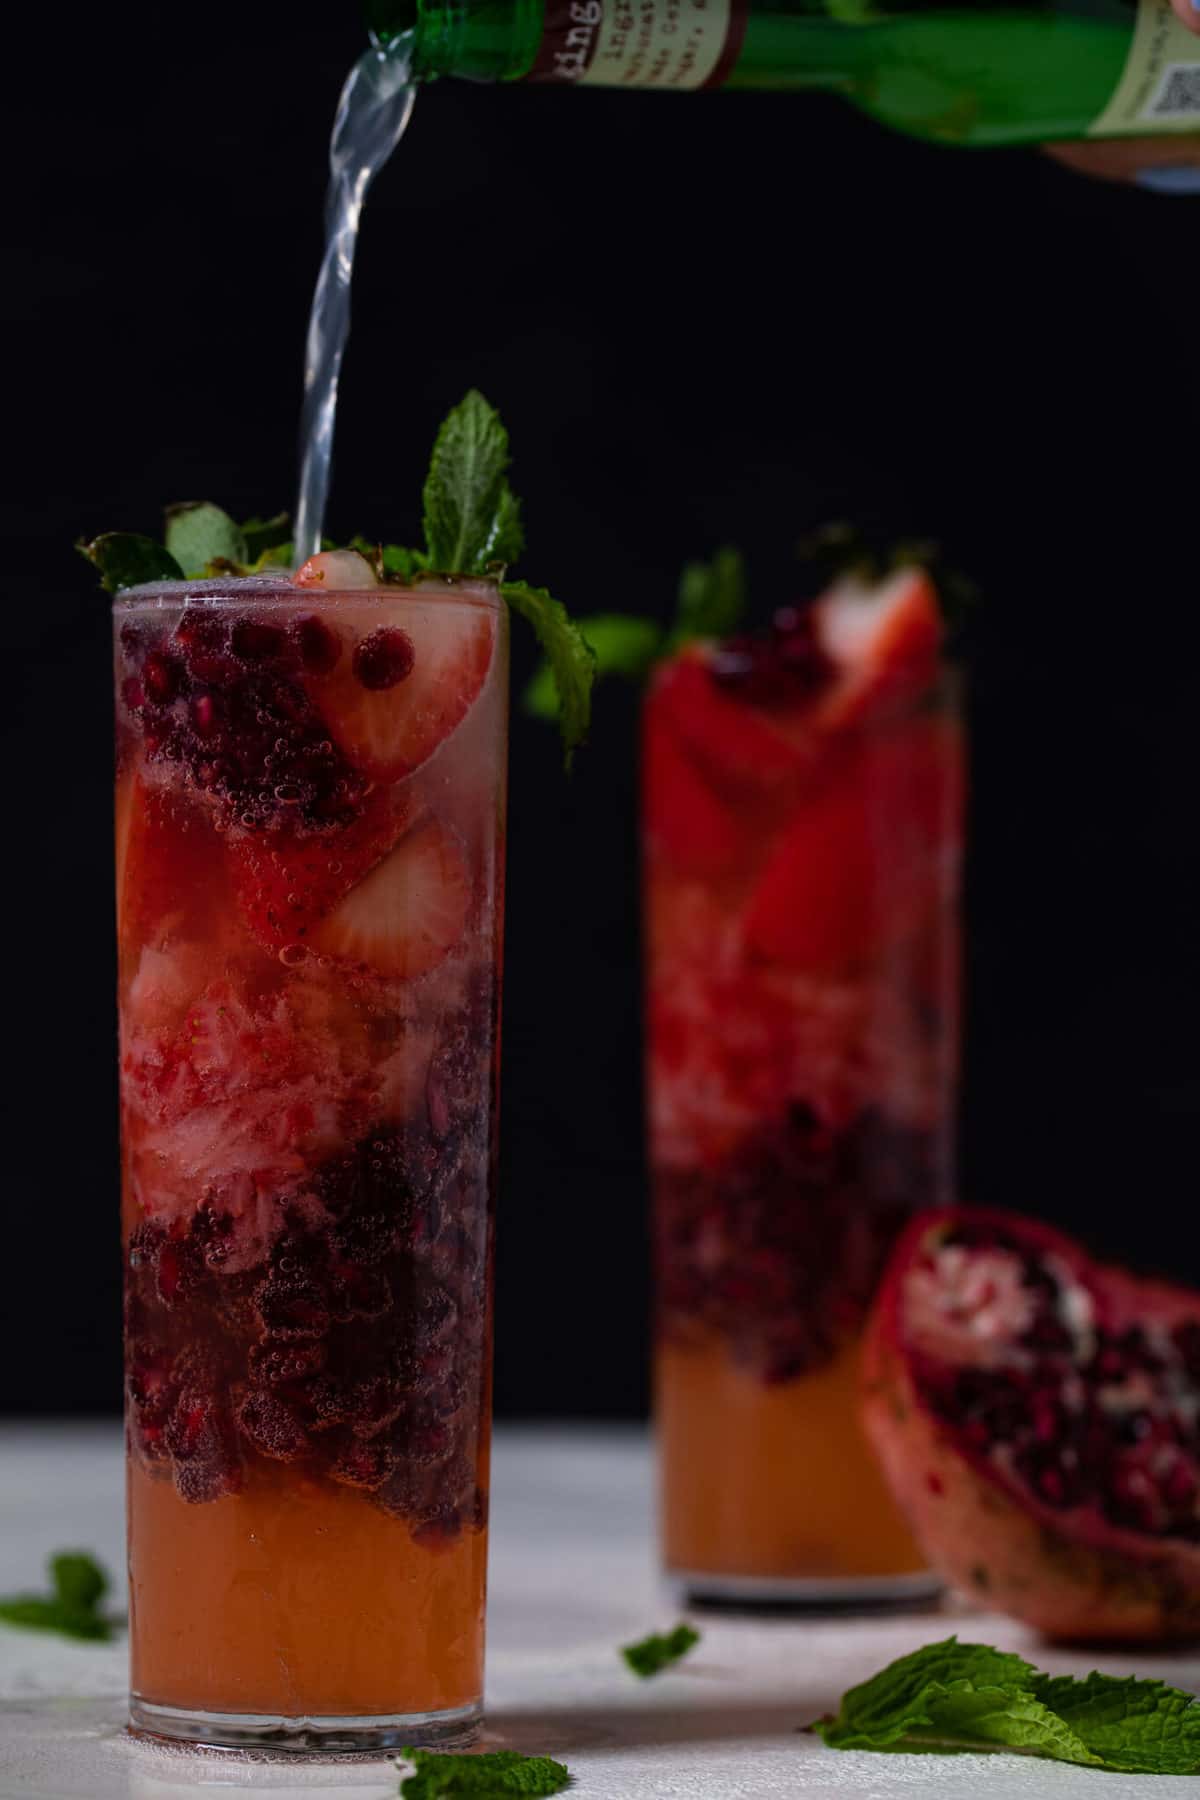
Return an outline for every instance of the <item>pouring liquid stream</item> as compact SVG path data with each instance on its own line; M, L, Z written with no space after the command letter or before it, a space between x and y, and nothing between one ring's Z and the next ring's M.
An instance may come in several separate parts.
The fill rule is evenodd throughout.
M305 351L301 438L301 466L295 517L295 559L298 564L320 549L328 493L340 371L350 326L350 290L362 208L369 185L391 155L408 125L416 90L410 79L411 48L404 38L384 48L372 47L354 65L342 89L331 137L330 175L325 214L325 247L312 302Z

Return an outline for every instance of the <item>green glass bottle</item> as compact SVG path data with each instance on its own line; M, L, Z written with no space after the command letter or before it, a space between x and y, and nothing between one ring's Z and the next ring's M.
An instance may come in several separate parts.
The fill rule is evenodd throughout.
M825 89L842 95L882 123L931 140L986 145L1167 132L1200 132L1200 41L1178 22L1167 0L958 0L958 5L925 0L659 0L368 0L369 24L380 44L407 43L417 80L456 76L485 81L529 81L677 90L724 86L736 89Z

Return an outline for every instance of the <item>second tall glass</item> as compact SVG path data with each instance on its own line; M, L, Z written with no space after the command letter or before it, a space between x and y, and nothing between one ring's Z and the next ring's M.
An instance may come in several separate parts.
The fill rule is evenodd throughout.
M873 591L847 583L804 611L785 610L763 637L692 646L660 669L645 705L644 768L648 1015L647 1069L658 1294L656 1378L666 1565L691 1599L834 1601L914 1597L935 1586L890 1499L858 1424L858 1340L888 1248L909 1211L950 1198L957 1043L958 898L962 824L963 744L957 683L943 661L937 600L924 573L908 569Z
M467 1739L479 1717L482 1682L491 1346L491 1255L506 726L507 613L490 583L437 581L337 594L299 590L284 578L135 589L116 602L118 891L133 1724L159 1734L226 1745L362 1749Z

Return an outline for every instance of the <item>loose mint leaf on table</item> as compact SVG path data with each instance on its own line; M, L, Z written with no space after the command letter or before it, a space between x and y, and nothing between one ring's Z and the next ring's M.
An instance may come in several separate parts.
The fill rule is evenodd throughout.
M507 433L493 407L473 388L447 416L438 432L424 489L424 527L428 567L442 573L483 574L490 564L513 562L523 545L518 506L508 483L509 446Z
M77 1551L57 1553L50 1558L49 1568L56 1597L62 1603L76 1609L95 1610L109 1588L109 1578L104 1570L90 1554Z
M183 578L183 570L170 553L154 540L141 534L110 532L79 543L77 548L99 570L102 586L110 593L148 581Z
M511 607L532 625L547 661L558 698L559 719L568 765L575 750L586 736L590 719L591 691L595 673L595 655L578 625L570 619L565 608L546 591L522 582L506 582L501 584L501 593Z
M1085 1679L1047 1676L1018 1656L950 1638L902 1658L844 1696L838 1716L817 1721L812 1727L832 1748L903 1752L985 1751L1006 1749L1109 1770L1172 1774L1200 1772L1200 1708L1191 1697L1160 1682L1092 1674Z
M576 626L593 652L595 676L618 675L636 681L644 677L660 653L663 639L663 629L654 621L632 615L604 614L578 620ZM542 662L526 687L523 700L524 709L536 716L553 720L557 715L558 703L554 676L548 662Z
M233 519L219 507L210 502L187 502L169 506L166 510L165 542L167 551L189 577L203 575L212 563L234 564L240 569L251 560L245 535Z
M108 1640L113 1635L114 1623L99 1610L99 1605L109 1586L108 1576L94 1558L83 1552L62 1552L51 1557L48 1564L53 1592L48 1595L23 1594L0 1599L0 1623L56 1632L69 1637L88 1640Z
M663 1634L652 1634L640 1641L623 1647L620 1653L633 1672L642 1678L652 1677L680 1660L700 1641L700 1633L682 1621L670 1632Z
M1108 1767L1130 1772L1190 1774L1200 1772L1200 1705L1193 1696L1157 1680L1107 1676L1094 1672L1082 1679L1066 1676L1040 1676L1034 1690L1041 1702L1067 1723L1090 1751Z
M905 1736L914 1722L925 1721L927 1697L931 1686L943 1691L953 1683L964 1681L991 1688L1001 1687L1030 1692L1039 1672L1020 1657L983 1646L962 1644L954 1636L898 1659L868 1681L846 1691L836 1720L818 1722L814 1728L835 1748L883 1748Z
M566 1766L546 1756L528 1756L512 1751L472 1754L453 1754L410 1749L402 1753L416 1771L400 1783L402 1800L433 1800L437 1795L453 1800L458 1796L471 1796L475 1800L497 1800L507 1796L528 1796L531 1800L560 1793L571 1781Z

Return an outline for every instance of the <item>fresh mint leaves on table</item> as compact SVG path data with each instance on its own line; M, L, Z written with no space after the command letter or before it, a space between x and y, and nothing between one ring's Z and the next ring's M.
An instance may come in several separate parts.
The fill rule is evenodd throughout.
M844 1695L838 1715L815 1722L812 1727L832 1748L906 1752L993 1751L1005 1749L1108 1770L1179 1775L1200 1773L1200 1706L1193 1696L1158 1681L1091 1673L1083 1679L1045 1674L1018 1656L981 1645L961 1644L953 1637L905 1656Z
M635 1674L644 1679L654 1676L683 1658L700 1640L700 1633L682 1621L670 1632L663 1634L651 1634L639 1642L622 1647L620 1654Z
M736 549L724 547L708 562L692 562L685 565L679 581L675 621L669 629L643 616L612 613L584 617L577 626L594 654L596 675L617 675L637 682L643 679L655 663L693 640L729 636L741 621L747 599L744 561ZM538 717L556 717L556 693L553 669L548 661L536 671L523 696L524 709Z
M569 1785L571 1779L566 1766L546 1756L529 1756L510 1751L455 1754L409 1749L402 1752L404 1759L414 1765L414 1772L401 1782L399 1791L404 1800L433 1800L440 1795L449 1800L462 1796L477 1800L501 1800L507 1796L527 1796L531 1800L556 1794Z
M24 1594L0 1599L0 1623L55 1632L73 1638L104 1641L113 1637L114 1623L99 1609L109 1586L109 1578L101 1566L87 1552L59 1552L50 1557L48 1564L51 1586L50 1594Z
M568 761L587 733L596 658L591 647L562 604L543 589L506 576L525 548L521 509L507 476L510 459L508 435L497 413L477 390L471 390L446 418L437 434L423 490L423 548L416 549L358 536L347 546L368 557L381 581L409 581L423 574L485 577L496 580L508 605L532 626L544 657L551 710L558 718ZM96 567L108 592L154 580L237 577L290 567L293 554L286 514L239 524L211 501L168 506L164 545L140 534L105 533L78 547Z

